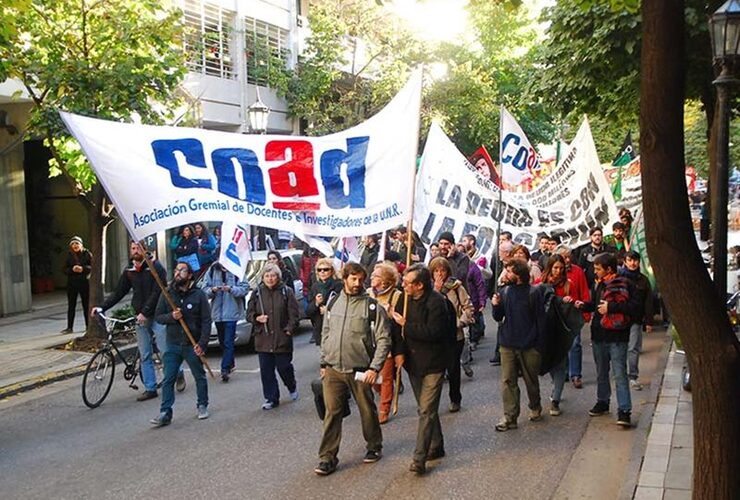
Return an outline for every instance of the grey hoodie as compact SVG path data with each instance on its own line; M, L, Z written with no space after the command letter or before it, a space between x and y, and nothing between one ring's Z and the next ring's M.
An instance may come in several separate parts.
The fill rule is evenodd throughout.
M376 306L376 318L373 332L371 327L370 297L364 292L354 296L349 296L343 290L333 304L330 311L326 311L323 324L321 343L321 367L329 366L342 373L351 373L353 370L371 368L379 372L390 349L390 324L385 308ZM370 335L374 335L375 350L372 359L368 351L372 351Z

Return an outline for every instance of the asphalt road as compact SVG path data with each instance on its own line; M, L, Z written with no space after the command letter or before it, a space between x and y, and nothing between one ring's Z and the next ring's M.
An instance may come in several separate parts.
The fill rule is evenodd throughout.
M487 316L488 332L475 356L474 378L463 380L463 411L449 414L446 386L441 411L447 457L429 464L429 474L418 478L408 471L415 440L417 422L411 386L401 397L399 414L384 426L384 457L378 464L362 464L365 449L356 407L345 422L338 472L325 478L313 474L322 427L316 415L309 383L318 373L318 354L306 330L296 337L295 363L301 398L293 403L282 386L282 405L273 411L261 411L262 396L256 355L241 352L237 358L237 372L227 385L217 380L209 381L211 419L200 421L195 418L195 387L189 375L187 391L177 395L172 426L152 429L147 421L158 413L158 399L138 403L118 370L111 394L102 406L92 411L83 405L80 393L81 378L63 382L0 402L0 494L4 499L67 498L217 498L221 499L404 498L474 498L541 499L552 497L588 426L587 409L594 403L594 369L587 341L584 346L585 389L578 391L566 385L560 417L545 416L543 422L528 423L524 403L519 429L497 434L493 428L502 411L498 378L499 368L488 365L494 342L491 316ZM543 401L546 407L551 385L549 377L541 378ZM219 352L209 354L210 366L219 367Z

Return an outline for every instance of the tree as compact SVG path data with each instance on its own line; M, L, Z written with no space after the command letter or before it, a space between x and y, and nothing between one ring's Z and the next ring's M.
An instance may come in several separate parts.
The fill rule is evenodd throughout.
M0 6L0 47L9 47L17 42L18 36L18 20L21 18L28 7L30 0L4 0ZM0 82L4 81L8 78L9 62L6 58L0 58Z
M271 84L275 85L288 102L290 115L303 119L306 135L322 135L345 129L363 121L382 108L404 83L413 68L426 59L421 45L398 19L373 2L366 0L322 0L313 4L309 12L311 35L307 40L305 49L292 76L273 78Z
M686 60L674 56L683 52L685 36L684 16L675 14L684 12L683 0L642 0L643 37L641 65L640 114L643 202L646 224L647 243L654 271L686 351L692 371L692 391L694 423L694 458L693 497L717 500L736 498L740 487L740 419L740 345L731 328L724 306L724 300L720 300L700 257L690 219L684 180L684 153L683 120Z
M136 116L146 123L161 124L169 112L165 106L184 75L185 70L179 23L182 16L180 10L163 10L157 0L31 0L28 9L16 18L18 35L6 46L0 46L0 60L4 60L9 74L22 82L34 102L28 134L43 138L53 157L50 163L50 176L63 175L86 210L93 258L90 295L91 305L102 301L101 273L106 228L114 219L114 209L75 140L70 136L60 119L58 109L114 120L130 121Z

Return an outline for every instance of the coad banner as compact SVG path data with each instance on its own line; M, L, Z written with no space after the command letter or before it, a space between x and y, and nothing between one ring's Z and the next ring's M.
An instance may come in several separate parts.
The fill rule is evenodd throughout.
M451 231L457 240L467 233L475 235L482 253L488 255L494 248L497 223L501 220L501 229L512 232L515 242L533 248L540 234L559 235L563 243L574 247L589 241L589 228L597 226L603 227L605 233L611 233L611 223L618 220L617 209L609 186L601 169L588 122L584 121L576 136L557 168L535 189L526 193L503 192L499 203L499 190L491 181L480 176L444 133L437 124L432 124L425 147L417 180L414 226L426 244L436 241L442 232Z
M139 239L161 230L198 221L218 221L263 226L305 234L331 236L351 236L378 232L406 223L410 215L412 183L418 138L421 86L421 72L417 71L387 106L375 116L349 130L323 137L249 135L197 129L128 124L60 113L69 130L80 143L97 176L133 237Z

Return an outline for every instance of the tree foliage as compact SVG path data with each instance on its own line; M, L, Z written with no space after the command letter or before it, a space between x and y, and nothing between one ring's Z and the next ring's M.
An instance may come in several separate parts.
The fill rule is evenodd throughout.
M312 4L309 14L311 34L306 43L306 47L292 76L288 78L273 78L272 82L288 100L290 114L304 120L307 135L323 135L355 125L381 109L397 91L409 75L411 70L426 59L422 46L403 25L400 21L374 2L363 0L322 0Z

